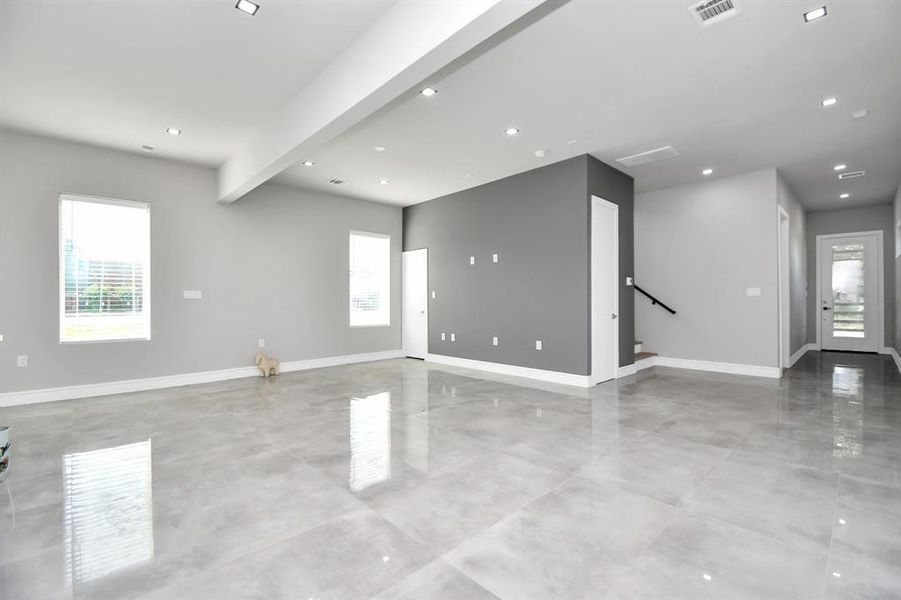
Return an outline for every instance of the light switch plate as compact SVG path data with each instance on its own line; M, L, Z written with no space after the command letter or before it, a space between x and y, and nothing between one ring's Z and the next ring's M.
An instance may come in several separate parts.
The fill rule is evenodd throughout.
M498 338L499 337L495 336L492 338L492 342L493 346L498 346Z
M446 334L445 332L441 332L440 336L441 340L442 341L446 341Z
M187 300L198 300L202 299L202 290L183 290L183 298Z
M469 259L469 264L471 265L475 265L475 256L470 256Z
M261 338L259 339L258 340L258 348L261 349L265 348L265 339Z
M17 367L27 367L28 365L28 355L18 355L17 358Z
M451 342L455 342L455 333L451 333L450 336L450 340Z
M494 263L498 263L498 255L497 253L493 253L492 256L492 262Z
M436 295L436 291L432 291L431 293L431 297L433 300L436 299L437 293Z
M541 350L542 350L543 345L541 340L536 340L535 345L535 349L540 351Z
M761 296L761 289L759 288L747 288L746 292L747 296L752 297L757 297Z
M633 277L626 277L626 285L628 286L632 286L634 285L634 281Z

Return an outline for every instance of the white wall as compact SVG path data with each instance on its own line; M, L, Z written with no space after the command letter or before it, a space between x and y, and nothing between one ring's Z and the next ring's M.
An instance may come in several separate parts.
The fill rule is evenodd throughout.
M0 334L0 391L7 392L178 374L251 365L258 338L266 338L268 352L286 361L400 349L400 287L401 209L273 184L265 184L234 205L218 205L215 171L165 160L0 130ZM152 247L151 251L152 341L60 345L58 339L58 196L64 192L149 202L151 206ZM352 228L392 235L392 326L383 328L351 329L348 325L348 233ZM203 301L187 301L182 298L183 289L202 289ZM29 367L16 368L18 354L29 355Z
M893 205L894 209L895 240L894 251L889 257L894 256L895 288L895 331L894 348L901 353L901 182L895 196Z
M678 311L678 315L672 316L636 293L636 329L645 349L665 357L773 367L778 367L777 236L777 177L774 169L717 179L637 195L635 205L635 277L638 284ZM747 297L746 288L761 288L761 297Z
M793 354L806 344L808 336L807 331L808 323L807 318L808 294L807 265L806 214L798 198L781 176L777 174L777 202L789 213L790 231L790 266L789 270L790 324L790 353Z

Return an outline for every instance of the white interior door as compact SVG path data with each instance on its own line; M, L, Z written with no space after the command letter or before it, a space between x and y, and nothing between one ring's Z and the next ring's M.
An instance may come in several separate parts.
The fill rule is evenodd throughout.
M592 195L591 214L591 379L595 384L615 378L618 366L619 327L618 320L619 289L618 282L618 206Z
M403 304L402 317L402 336L403 348L407 356L424 359L428 351L428 249L403 252L402 263Z
M881 349L883 336L882 250L881 232L834 236L818 236L818 308L820 315L820 341L822 349L877 352Z

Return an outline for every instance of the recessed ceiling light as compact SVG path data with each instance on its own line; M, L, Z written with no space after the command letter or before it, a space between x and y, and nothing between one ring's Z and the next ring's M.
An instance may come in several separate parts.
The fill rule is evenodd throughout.
M424 96L429 97L434 95L438 93L438 92L435 88L427 87L420 90L420 93Z
M710 581L712 580L712 576L706 573L703 574L703 579L707 580L705 581Z
M809 23L810 22L823 17L827 16L827 10L825 6L823 6L816 9L804 13L804 21Z
M579 139L572 139L568 141L567 140L566 144L569 145L575 144L578 140Z
M383 146L379 145L378 145L374 147L374 150L377 152L382 152L386 151L387 148Z
M822 100L821 105L824 107L829 107L833 106L838 103L837 102L837 98L833 97L832 97Z
M547 150L543 149L539 149L534 152L535 157L538 158L543 158L547 155Z
M150 152L154 150L154 147L149 145L142 145L141 148L145 151Z
M171 128L167 128L167 133L177 136L181 134L181 130L177 128L173 128L169 127Z
M859 119L864 118L868 116L868 110L864 109L862 110L856 111L852 114L852 118L855 119Z
M505 134L509 136L513 136L517 135L520 131L519 129L512 127L505 129Z
M378 182L383 185L387 185L389 182L390 181L386 179L382 179Z
M834 171L841 171L847 168L847 165L845 164L838 164L834 166Z
M706 168L701 171L702 175L707 176L712 175L714 171L713 170L712 168Z
M249 0L238 0L237 4L234 7L250 15L255 15L261 6L254 3Z
M837 572L833 572L832 575L834 577L839 578L841 577L841 573Z
M311 167L315 165L316 164L312 161L306 160L308 161L304 161L302 164L307 167Z
M846 199L850 197L850 193L843 193L839 195L840 199Z

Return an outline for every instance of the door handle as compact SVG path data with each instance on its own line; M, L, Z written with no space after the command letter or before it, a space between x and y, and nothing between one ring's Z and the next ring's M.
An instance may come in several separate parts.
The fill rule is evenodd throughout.
M419 314L424 315L425 315L425 310L421 310L420 309Z
M611 316L612 319L617 319L618 317L618 315L614 313L612 313Z
M831 310L831 308L827 306L824 306L821 308L825 311Z

